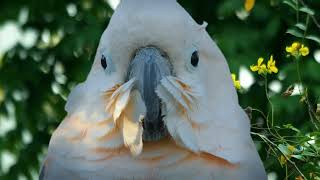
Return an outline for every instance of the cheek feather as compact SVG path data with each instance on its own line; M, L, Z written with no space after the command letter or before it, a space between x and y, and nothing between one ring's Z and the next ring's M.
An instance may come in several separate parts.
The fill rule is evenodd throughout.
M195 119L194 112L199 110L199 98L200 92L197 92L197 88L189 85L182 80L175 77L168 76L162 79L160 84L157 89L158 95L166 105L166 110L163 112L166 112L164 120L170 134L177 143L187 148L196 153L199 151L199 146L197 141L196 132L198 130L193 128L198 126L198 121Z
M137 156L141 153L143 145L142 141L142 137L143 129L141 121L145 115L146 109L139 92L132 89L134 85L135 79L132 79L122 85L121 86L117 85L110 89L105 92L104 97L108 103L106 107L106 111L112 116L113 121L116 126L116 131L121 134L124 146L128 148L133 156Z
M158 88L158 95L162 98L165 103L169 103L168 101L175 101L172 103L173 102L169 102L178 106L180 107L175 109L184 112L189 112L193 110L193 108L197 106L197 94L190 86L183 82L183 81L171 76L168 77L166 77L161 80L161 83ZM167 98L163 97L166 96L163 94L167 94L166 97L170 97L172 98Z

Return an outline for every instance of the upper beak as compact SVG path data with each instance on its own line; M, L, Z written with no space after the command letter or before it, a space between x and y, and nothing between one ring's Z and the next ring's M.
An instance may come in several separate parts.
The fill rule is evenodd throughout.
M160 99L157 95L155 91L158 85L163 77L172 75L172 67L168 58L161 50L155 47L145 47L137 50L134 58L130 63L127 76L128 80L135 78L136 82L134 89L139 91L145 104L147 111L146 115L143 121L143 126L144 130L143 135L143 140L148 141L155 141L160 139L166 135L167 131L163 122L162 117L161 107L162 107Z

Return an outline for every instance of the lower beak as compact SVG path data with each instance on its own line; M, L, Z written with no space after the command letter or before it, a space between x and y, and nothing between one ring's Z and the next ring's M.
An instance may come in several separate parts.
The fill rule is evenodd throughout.
M128 80L134 78L136 79L136 83L134 88L139 91L143 99L146 106L147 112L145 117L143 121L143 126L144 130L143 135L143 141L156 141L167 135L167 131L163 122L162 117L161 107L162 107L160 99L157 95L155 91L162 78L166 76L172 75L172 67L169 61L167 56L156 47L144 47L137 51L134 58L130 63L127 76Z

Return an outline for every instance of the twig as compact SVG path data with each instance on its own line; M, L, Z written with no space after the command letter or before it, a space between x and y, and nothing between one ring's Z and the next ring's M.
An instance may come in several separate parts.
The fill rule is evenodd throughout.
M291 161L278 147L277 145L270 140L265 136L258 133L251 132L251 134L259 136L259 137L267 143L269 143L274 146L275 146L278 151L282 153L281 154L285 157L287 161L291 163L299 173L300 175L304 177L304 179L308 179L305 176L300 170L295 163L296 162ZM277 153L273 150L275 149L271 149L275 152L273 153ZM268 146L270 147L269 144Z
M320 29L320 23L319 23L314 15L311 15L311 17L313 21L316 26L316 27ZM307 7L307 5L303 0L299 0L302 5Z

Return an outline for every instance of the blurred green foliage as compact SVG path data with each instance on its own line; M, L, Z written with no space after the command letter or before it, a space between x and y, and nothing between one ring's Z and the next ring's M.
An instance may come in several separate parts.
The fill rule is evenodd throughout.
M68 0L49 0L45 1L33 0L26 1L20 0L1 0L0 5L0 29L7 27L12 28L6 31L6 41L0 41L0 179L37 179L39 169L48 145L51 134L65 116L64 105L68 94L74 85L84 80L89 71L100 36L107 25L113 11L107 2L103 0ZM279 74L270 76L268 81L281 83L282 91L291 85L297 83L296 67L292 60L286 57L285 48L298 38L285 32L296 24L296 11L280 0L273 0L257 1L251 13L244 12L244 1L234 0L206 0L202 1L190 0L177 0L191 14L198 23L205 21L209 23L207 30L223 51L229 63L231 71L238 74L241 67L248 67L255 63L259 56L267 57L273 54L280 70ZM301 96L283 97L280 92L271 92L275 111L275 126L283 136L301 136L298 142L293 143L297 149L299 144L313 141L314 146L320 147L319 134L310 120L307 106L299 102ZM312 108L315 108L320 96L320 64L316 62L313 53L320 48L316 42L309 40L304 42L309 46L311 53L301 64L302 78L308 87L308 91ZM291 180L299 175L291 163L283 168L266 143L258 136L253 136L268 173L275 173L279 179L285 179L287 167ZM249 88L239 91L240 104L244 107L250 106L267 113L270 109L264 92L263 81L259 76L255 76L254 84ZM308 159L294 159L294 163L301 168L306 177L311 179L310 173L320 172L320 161L319 156L312 156ZM252 124L254 133L268 137L264 130L266 123L259 113L253 112ZM320 4L318 0L308 0L304 2L315 11L314 18L319 20ZM320 28L309 20L308 33L319 36ZM287 151L286 141L272 142L279 146L280 151ZM306 13L301 12L298 20L305 23ZM5 48L7 41L11 42L11 46Z

